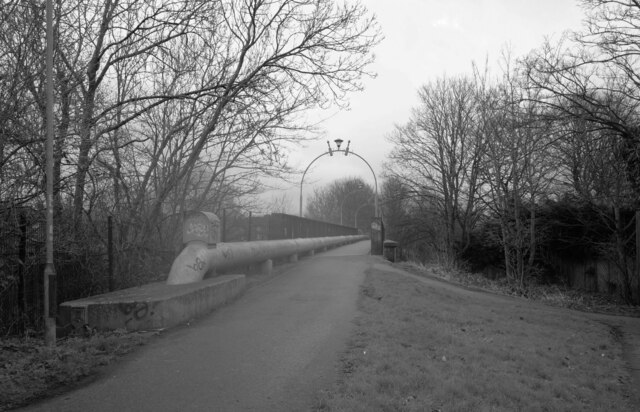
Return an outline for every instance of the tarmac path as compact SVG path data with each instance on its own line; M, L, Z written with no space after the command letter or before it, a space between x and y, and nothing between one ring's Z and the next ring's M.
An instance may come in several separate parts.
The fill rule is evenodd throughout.
M236 301L195 322L190 326L181 327L152 342L90 384L24 409L30 411L272 411L290 411L309 410L318 389L331 386L337 377L337 358L344 349L357 310L356 303L359 288L370 265L369 240L322 253L286 268L282 273L261 284L252 287Z

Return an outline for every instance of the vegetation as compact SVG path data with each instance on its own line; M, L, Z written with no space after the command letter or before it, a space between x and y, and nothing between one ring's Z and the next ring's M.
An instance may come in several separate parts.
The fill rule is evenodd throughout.
M462 289L433 279L424 283L408 277L385 265L375 265L368 273L360 292L358 304L360 313L346 351L341 360L340 379L335 386L319 393L315 405L315 411L489 411L607 410L630 411L638 409L629 397L634 388L622 357L621 343L616 331L577 312L562 311L523 300Z
M115 272L124 280L116 286L151 280L146 274L158 274L163 254L172 252L178 219L185 210L198 209L219 213L224 208L240 206L260 190L259 177L282 176L289 172L285 146L299 141L311 127L302 121L304 110L333 105L346 106L349 92L362 89L361 79L372 74L367 69L373 58L372 49L382 38L375 18L359 3L337 3L330 0L242 1L225 0L207 1L77 0L54 3L55 29L54 83L55 93L54 198L56 261L61 273L80 273L92 282L72 298L95 292L107 275L106 249L108 216L114 221ZM8 0L0 7L0 231L3 243L0 249L0 296L16 295L16 304L0 315L5 320L26 314L21 300L28 283L22 284L27 264L24 258L43 255L44 177L45 84L43 31L45 15L45 2L32 0ZM29 232L29 246L21 249L16 239ZM59 282L62 296L69 298L64 289L78 279Z
M95 333L87 331L86 335L73 336L58 341L56 347L49 347L42 344L40 338L4 338L0 340L0 394L0 412L17 407L77 384L80 380L96 373L99 369L147 342L150 337L150 333L128 333L121 331L106 333Z
M326 186L314 189L314 193L308 202L306 215L310 218L359 228L363 233L368 233L370 229L371 218L374 216L374 202L375 192L372 187L359 178L345 178L336 181Z
M640 303L639 246L635 235L640 206L640 95L637 87L640 82L640 46L634 40L640 32L640 4L604 0L583 0L586 16L584 32L567 34L558 44L546 43L526 56L515 58L506 50L500 64L502 72L495 76L476 67L466 76L440 78L421 87L418 92L420 100L406 124L398 126L388 139L395 145L390 157L388 179L383 189L383 209L390 235L405 246L410 257L419 261L437 261L450 268L470 266L479 271L499 268L511 283L522 289L529 283L542 280L555 282L570 281L555 266L569 265L572 260L611 263L606 285L597 284L598 289L609 288L629 303Z

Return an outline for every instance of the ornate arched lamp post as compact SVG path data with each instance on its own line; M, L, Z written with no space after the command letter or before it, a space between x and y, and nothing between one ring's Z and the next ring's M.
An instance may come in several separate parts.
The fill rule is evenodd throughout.
M368 166L372 173L375 185L374 206L376 218L378 215L378 189L377 178L373 169L366 159L351 150L350 149L350 139L345 150L340 149L343 140L339 138L334 140L337 149L332 149L329 141L327 141L328 151L319 155L311 161L303 173L300 184L299 216L302 217L303 203L303 195L302 191L304 179L305 176L310 167L320 158L327 155L331 156L335 153L343 152L345 156L351 154L361 159Z

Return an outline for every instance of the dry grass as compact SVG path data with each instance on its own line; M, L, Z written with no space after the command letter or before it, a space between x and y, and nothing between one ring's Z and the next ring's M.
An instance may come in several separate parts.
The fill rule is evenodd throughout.
M615 335L604 325L592 321L582 314L531 303L522 300L465 290L434 280L426 284L376 265L369 272L361 290L359 301L360 315L347 351L342 358L342 377L336 387L319 395L315 409L326 411L625 411L636 410L627 397L630 379L621 357L621 347Z
M44 346L41 339L31 338L24 339L8 338L0 339L0 411L23 405L29 402L49 395L78 382L82 379L97 372L99 368L112 362L121 356L128 353L148 340L149 334L116 331L108 333L95 333L88 336L79 336L60 339L55 347Z
M413 262L403 262L398 265L410 272L422 276L435 277L466 286L478 288L506 295L524 297L531 300L538 301L553 306L574 309L587 312L640 317L640 306L634 306L626 305L618 296L602 293L592 293L556 285L529 284L523 289L514 286L505 279L491 280L480 274L461 271L446 270L436 265L425 265Z

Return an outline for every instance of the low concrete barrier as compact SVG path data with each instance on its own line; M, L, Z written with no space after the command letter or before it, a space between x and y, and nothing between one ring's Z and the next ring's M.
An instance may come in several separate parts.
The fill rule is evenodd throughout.
M170 286L163 283L155 283L62 303L59 312L59 324L64 328L77 329L86 325L99 330L125 329L130 330L145 330L171 327L208 313L236 298L245 289L245 275L226 275L205 280L201 282L177 286Z
M201 240L191 240L173 262L167 281L168 285L177 285L201 281L207 272L214 270L223 270L255 264L259 264L265 267L271 267L273 259L286 258L296 261L299 255L355 242L367 238L367 236L357 235L353 236L343 236L278 240L229 243L222 243L211 246Z

